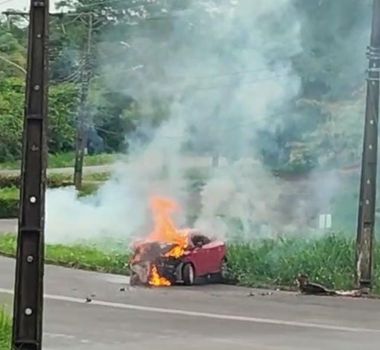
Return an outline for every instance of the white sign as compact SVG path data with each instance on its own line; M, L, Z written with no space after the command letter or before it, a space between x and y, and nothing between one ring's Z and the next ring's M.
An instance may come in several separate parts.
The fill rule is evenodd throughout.
M319 228L322 229L330 229L332 226L332 215L330 214L321 214L319 217Z

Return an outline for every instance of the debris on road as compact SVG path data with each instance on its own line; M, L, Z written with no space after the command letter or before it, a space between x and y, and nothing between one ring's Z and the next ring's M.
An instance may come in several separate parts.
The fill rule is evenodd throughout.
M341 291L333 290L329 289L322 285L312 282L310 282L308 276L304 275L305 274L300 274L297 278L297 282L299 290L303 294L310 295L333 296L359 297L361 296L360 290Z

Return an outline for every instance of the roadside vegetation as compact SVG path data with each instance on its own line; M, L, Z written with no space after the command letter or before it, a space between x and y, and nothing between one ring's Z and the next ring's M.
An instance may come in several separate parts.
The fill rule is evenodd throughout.
M10 348L11 328L11 321L10 317L6 311L2 308L0 306L0 350L9 350Z
M120 246L114 245L117 248L113 248L110 246L106 246L106 249L101 249L102 243L87 243L70 245L52 244L47 244L46 247L45 262L49 264L94 271L122 274L128 273L127 268L129 257L127 250L122 250ZM14 257L16 252L16 238L14 234L0 235L0 254L11 257Z
M252 128L249 145L243 154L260 158L264 168L278 176L298 176L311 173L316 169L335 169L360 163L363 105L364 97L362 69L364 65L362 26L363 20L369 13L368 1L346 0L344 11L337 1L297 1L292 5L302 16L299 44L303 50L289 58L294 75L299 77L299 93L284 109L274 108L269 114L271 128ZM150 142L156 131L171 115L174 91L157 89L145 90L138 84L148 81L154 86L161 86L163 81L172 81L173 77L169 70L162 69L162 61L172 62L172 52L188 52L189 41L202 42L210 35L199 26L183 31L184 39L178 40L178 32L171 23L179 8L186 10L190 2L175 2L164 7L169 23L162 17L162 6L151 1L132 34L129 24L130 11L122 11L128 17L110 21L108 16L103 16L96 22L103 34L93 36L94 54L87 105L91 122L87 135L89 153L84 160L86 166L110 164L131 148L130 142L143 145ZM334 288L351 288L354 281L354 239L344 235L330 234L318 239L293 238L234 243L230 245L229 264L231 275L239 284L250 286L292 286L297 273L306 273L313 279ZM50 66L49 113L48 144L50 153L48 163L49 168L62 168L73 167L78 112L81 83L78 50L86 40L88 33L87 25L80 20L62 18L51 26L51 43L54 48ZM0 65L0 170L18 170L20 166L25 86L25 73L1 60ZM47 245L46 262L79 268L125 274L129 254L127 248L118 242L82 242L72 246ZM218 153L223 149L222 156L238 159L242 141L231 132L232 128L221 125L228 137L223 138L223 147L212 137L216 126L211 124L209 129L202 124L200 130L190 124L186 134L191 137L182 149L189 153L203 156ZM0 54L23 69L26 65L27 28L18 21L7 21L4 17L0 22ZM331 204L334 228L349 232L356 219L358 186L356 178ZM16 217L18 212L20 177L13 172L2 171L0 178L0 218ZM85 0L69 1L59 2L58 9L68 6L72 11L97 13L107 8L110 14L120 13L119 3L112 1L92 4ZM79 196L91 195L110 177L109 173L86 175ZM191 170L188 175L188 191L194 195L192 202L199 203L198 195L209 174ZM55 188L73 185L73 173L48 175L48 187ZM15 237L11 235L0 236L0 253L11 256L15 255ZM221 52L221 61L237 62L239 48L246 40L234 41L234 49ZM205 77L200 76L191 83L202 91L205 101L217 92L207 93L207 85L223 86L223 84L204 84ZM131 38L140 48L128 50L128 61L124 60L126 48L116 38ZM151 62L141 62L140 52L153 53L158 48L163 57ZM356 40L343 40L343 36L332 35L331 22L337 28L345 28L346 36ZM200 208L198 203L188 210L189 221L195 222ZM380 247L376 245L376 267L380 262ZM130 62L136 62L141 69L130 69ZM224 110L238 114L243 112L230 107ZM239 74L234 69L222 79ZM249 74L248 64L240 73ZM212 74L208 79L220 79ZM159 17L160 21L150 20Z
M18 216L20 176L18 175L11 175L9 176L0 176L0 219L5 218L13 218ZM106 172L104 173L97 173L85 175L83 180L82 187L77 196L86 196L95 193L102 183L108 179L110 174ZM47 183L49 188L55 188L71 186L73 185L72 175L56 174L48 175L48 179Z
M53 169L55 168L59 168L74 167L75 157L74 152L64 152L66 153L49 154L48 161L48 167ZM110 153L112 154L103 153L101 154L88 155L84 157L84 166L90 166L105 165L113 163L118 158L118 154ZM19 169L21 164L20 161L6 161L0 163L0 170L14 170Z
M271 287L295 288L295 279L299 273L305 273L314 281L324 284L330 288L343 289L354 289L355 275L354 263L355 259L354 240L342 234L331 234L317 239L301 239L297 238L254 241L250 243L234 243L229 245L229 254L228 258L230 277L239 285L253 287ZM61 245L47 245L46 252L46 263L89 270L121 274L128 274L127 264L130 256L127 243L107 241L107 245L102 242L86 242L69 246ZM0 236L0 254L14 257L16 242L14 235ZM376 267L380 265L380 245L375 245L375 282L380 279L379 271ZM376 285L375 292L380 293L380 285Z

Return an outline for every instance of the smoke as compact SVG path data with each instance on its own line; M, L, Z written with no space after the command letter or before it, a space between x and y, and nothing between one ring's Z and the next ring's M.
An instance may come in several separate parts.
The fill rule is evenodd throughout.
M142 112L154 113L153 101L164 101L168 106L165 121L152 133L152 128L141 122L137 133L149 135L150 141L145 144L130 136L128 163L115 163L112 177L94 196L78 199L74 189L49 190L47 197L47 240L51 242L67 242L104 237L123 238L146 234L151 227L151 215L148 208L150 195L162 195L174 197L185 209L177 219L181 225L186 225L186 212L190 211L191 201L187 181L188 168L198 167L208 172L207 181L200 194L195 226L231 238L248 239L265 235L294 231L306 222L302 201L292 203L288 184L277 179L264 167L260 153L261 130L273 131L286 126L292 121L285 112L300 92L300 79L292 65L292 59L302 52L300 17L292 0L194 0L173 14L168 28L159 21L152 21L149 28L134 26L133 35L127 33L125 40L114 40L112 45L107 39L107 50L113 49L119 55L110 55L111 64L104 62L103 71L106 85L139 101ZM214 169L210 168L210 156L223 159L223 164Z

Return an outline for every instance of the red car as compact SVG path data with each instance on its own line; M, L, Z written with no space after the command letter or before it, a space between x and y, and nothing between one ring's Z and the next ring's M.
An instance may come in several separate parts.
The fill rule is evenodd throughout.
M179 257L168 255L176 245L157 242L149 242L136 245L134 257L130 265L131 271L131 284L149 284L152 277L153 266L161 279L162 278L172 284L178 284L193 285L200 278L204 278L216 280L221 282L225 280L227 276L227 261L226 256L227 252L225 242L210 238L198 231L193 230L188 235L188 244L186 248Z

